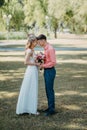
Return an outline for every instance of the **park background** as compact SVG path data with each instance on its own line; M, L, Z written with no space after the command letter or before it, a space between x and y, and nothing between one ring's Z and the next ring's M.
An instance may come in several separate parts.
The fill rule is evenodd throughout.
M87 0L0 0L0 130L87 130ZM46 35L48 40L53 46L55 48L56 52L57 63L55 67L57 72L54 86L55 92L56 114L48 117L44 117L44 113L40 110L47 108L47 101L45 91L43 73L39 71L39 87L38 110L42 113L38 116L30 115L25 115L19 116L15 113L18 96L23 78L26 68L24 64L24 60L25 52L24 54L25 46L27 41L27 37L29 33L35 33L36 36L42 33ZM34 49L37 52L43 51L43 49L38 46Z

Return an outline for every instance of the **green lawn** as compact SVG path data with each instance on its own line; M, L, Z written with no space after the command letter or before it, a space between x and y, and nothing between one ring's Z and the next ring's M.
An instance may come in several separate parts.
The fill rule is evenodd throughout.
M78 51L74 52L75 51L70 51L56 52L57 58L57 62L56 69L57 73L55 81L55 87L56 107L56 114L52 116L46 117L45 117L43 111L39 116L31 115L27 115L17 116L15 112L18 95L23 77L26 67L23 63L24 57L24 53L22 52L12 52L8 51L10 52L0 52L0 130L87 130L87 53L86 51L82 51L82 52ZM40 111L43 109L47 108L47 101L46 97L44 84L43 73L39 72L39 99L38 110Z

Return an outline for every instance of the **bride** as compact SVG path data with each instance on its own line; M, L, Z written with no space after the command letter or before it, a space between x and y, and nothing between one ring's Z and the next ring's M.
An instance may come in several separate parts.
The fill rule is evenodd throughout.
M26 72L25 72L23 81L22 82L22 83L19 95L16 109L16 114L30 113L31 114L39 115L39 112L37 112L38 98L38 67L36 66L39 66L39 63L35 63L35 59L34 48L37 44L37 42L36 38L34 34L30 34L29 37L28 42L26 46L25 57L25 63L27 66Z

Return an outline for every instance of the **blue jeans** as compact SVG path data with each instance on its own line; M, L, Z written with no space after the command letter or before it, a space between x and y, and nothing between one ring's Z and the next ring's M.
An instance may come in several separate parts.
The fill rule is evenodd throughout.
M55 111L55 100L54 87L54 81L56 73L56 71L54 67L50 68L48 68L44 69L44 75L45 85L46 93L48 101L48 106L49 112L51 112Z

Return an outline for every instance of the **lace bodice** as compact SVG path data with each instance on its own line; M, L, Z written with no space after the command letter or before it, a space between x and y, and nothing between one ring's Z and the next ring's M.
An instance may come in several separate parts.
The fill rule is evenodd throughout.
M26 52L25 59L29 53L30 54L30 58L29 61L33 63L35 62L35 55L34 51L30 50L32 49L27 49Z

